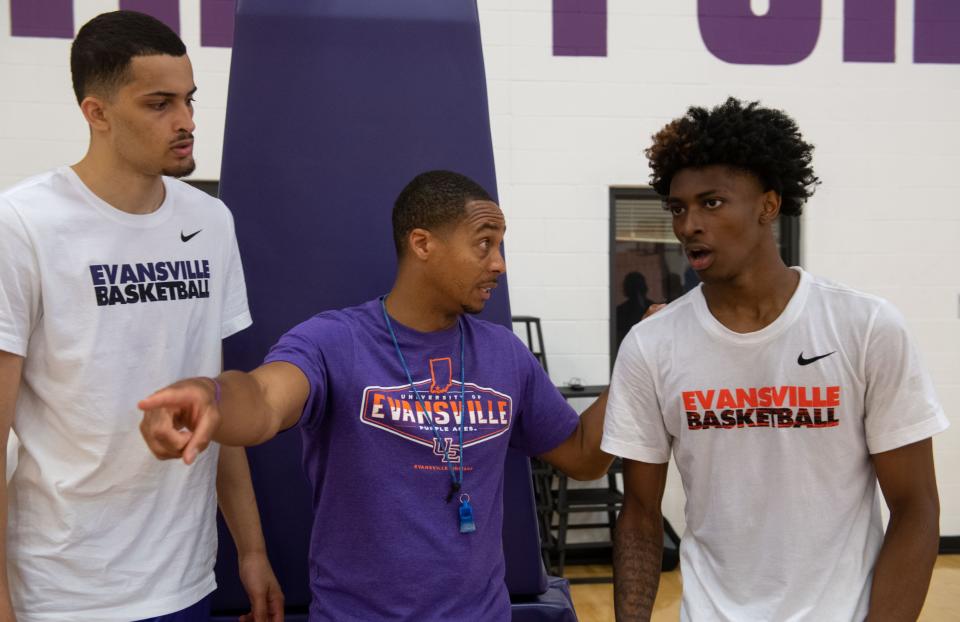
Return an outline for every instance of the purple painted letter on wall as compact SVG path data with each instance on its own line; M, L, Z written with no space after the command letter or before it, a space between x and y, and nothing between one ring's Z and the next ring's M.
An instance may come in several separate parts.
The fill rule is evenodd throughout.
M956 0L915 0L914 63L937 63L960 64L960 3Z
M236 0L201 0L200 10L201 38L201 45L205 47L232 47L234 38L234 21Z
M11 35L21 37L44 37L73 39L74 34L73 11L73 0L11 0L10 6L11 26Z
M738 64L786 65L803 61L815 48L819 34L821 19L821 0L770 0L770 8L765 16L759 17L753 14L750 0L698 0L698 13L701 35L706 46L716 57L726 62Z
M895 62L895 46L896 0L845 0L844 10L843 61L848 62Z
M553 55L558 56L607 56L607 0L553 0Z
M151 15L168 25L176 34L180 34L179 4L178 0L120 0L119 7L122 10L132 10Z

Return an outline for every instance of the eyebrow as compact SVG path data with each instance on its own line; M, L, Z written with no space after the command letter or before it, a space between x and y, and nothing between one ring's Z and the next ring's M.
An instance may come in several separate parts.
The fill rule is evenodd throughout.
M175 98L179 96L178 93L162 91L157 91L145 94L144 93L143 97L158 97ZM194 86L186 95L191 96L196 93L198 87Z
M714 194L717 194L719 191L715 189L711 189L697 194L695 196L696 199L702 199ZM668 196L664 201L665 204L670 202L677 201L683 201L679 197L673 196Z
M486 230L490 230L501 231L506 232L506 225L501 226L489 221L483 223L477 227L476 232L482 232Z

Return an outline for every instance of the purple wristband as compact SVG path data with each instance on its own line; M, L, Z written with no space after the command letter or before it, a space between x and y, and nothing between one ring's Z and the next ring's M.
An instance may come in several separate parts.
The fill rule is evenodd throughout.
M217 380L211 377L206 378L213 383L215 390L215 394L214 398L215 404L219 405L221 398L221 386Z

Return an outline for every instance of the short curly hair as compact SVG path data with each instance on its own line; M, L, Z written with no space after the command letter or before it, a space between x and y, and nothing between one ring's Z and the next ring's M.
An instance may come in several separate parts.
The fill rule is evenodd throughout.
M459 221L465 215L466 203L476 200L493 201L491 195L475 181L459 173L445 170L434 170L421 173L409 182L396 198L392 214L394 241L398 257L403 257L407 244L407 237L414 228L432 229Z
M660 196L668 196L673 177L681 170L716 165L725 165L752 173L759 179L765 190L775 190L781 197L781 215L800 216L804 203L813 193L819 181L811 167L813 145L804 141L795 121L782 111L763 107L757 102L744 103L730 96L725 103L710 110L700 107L690 107L685 116L674 120L653 136L653 143L646 151L652 171L650 184Z

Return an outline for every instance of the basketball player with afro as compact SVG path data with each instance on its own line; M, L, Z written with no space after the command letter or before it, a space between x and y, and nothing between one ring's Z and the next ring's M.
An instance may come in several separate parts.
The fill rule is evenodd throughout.
M602 449L624 458L625 501L615 537L615 604L618 621L648 620L658 587L662 540L661 502L671 450L686 492L686 528L681 549L683 584L681 620L770 621L915 620L922 608L937 553L939 506L930 438L949 426L899 313L888 302L784 265L772 230L779 217L798 217L818 182L811 165L813 148L785 112L731 99L712 109L694 107L656 134L648 151L654 187L672 218L674 233L703 284L632 329L620 348L611 383ZM884 533L877 481L891 514Z

